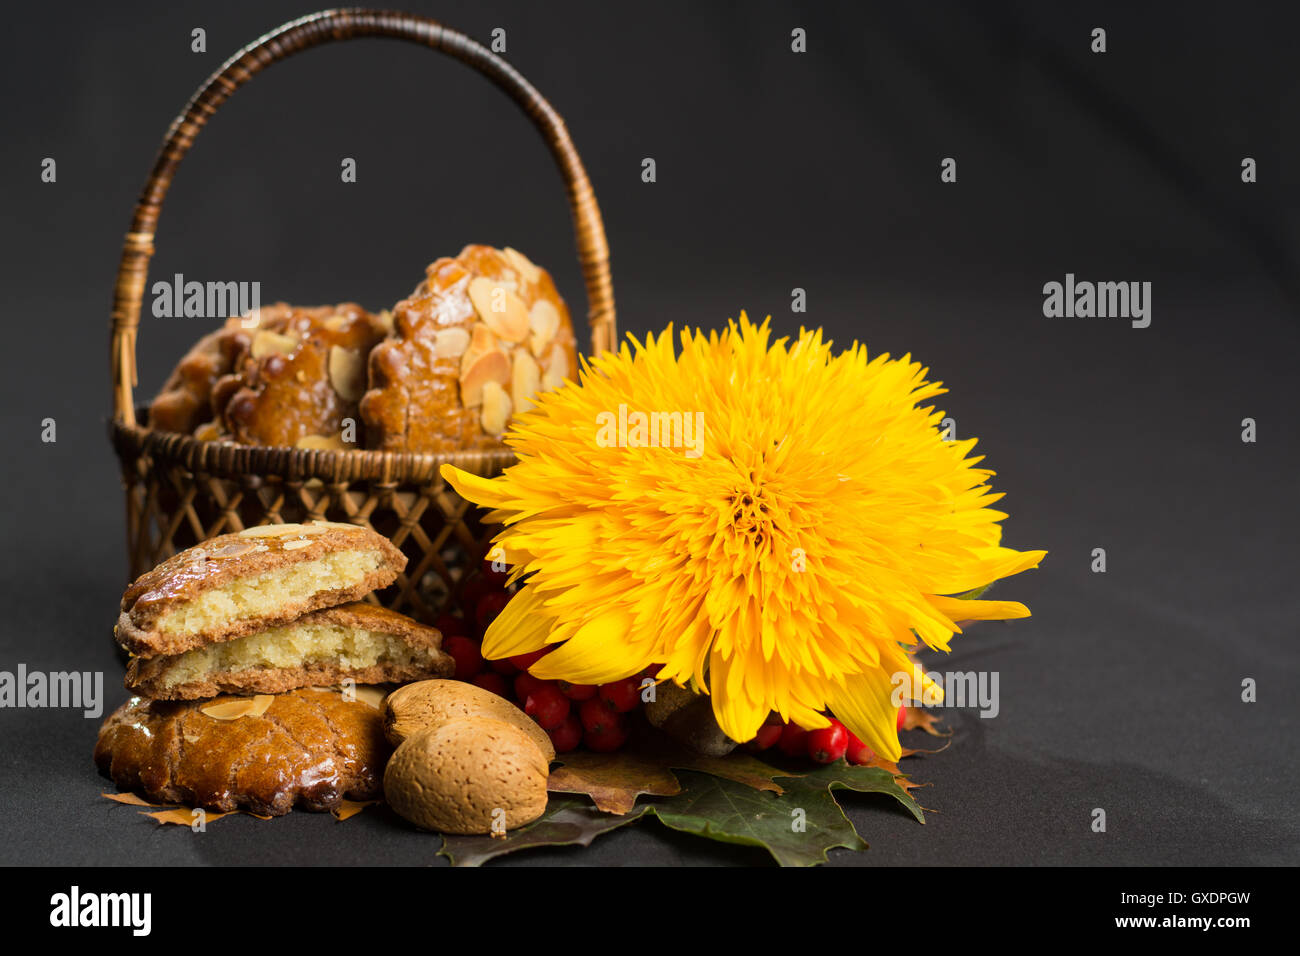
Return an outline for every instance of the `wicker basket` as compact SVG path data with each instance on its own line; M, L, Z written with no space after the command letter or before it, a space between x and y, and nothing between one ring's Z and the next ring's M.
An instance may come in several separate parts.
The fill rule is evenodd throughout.
M197 92L169 129L140 197L124 245L115 291L111 344L114 412L110 434L121 463L126 502L128 569L132 579L173 553L216 535L260 524L326 519L368 526L392 539L409 557L406 572L377 598L388 606L426 620L432 619L455 593L453 568L458 562L471 567L486 554L494 528L481 523L478 510L459 496L437 474L444 461L485 476L498 473L515 459L508 450L440 455L359 450L324 451L200 441L188 435L155 432L140 424L147 417L133 403L133 387L137 384L135 343L147 272L162 203L179 164L210 115L238 88L270 64L320 44L363 37L388 37L416 42L450 55L482 73L512 97L539 130L554 155L566 185L588 301L592 352L609 350L615 340L615 312L604 228L591 185L561 117L517 71L478 43L431 20L405 13L338 9L305 16L267 34L233 56Z

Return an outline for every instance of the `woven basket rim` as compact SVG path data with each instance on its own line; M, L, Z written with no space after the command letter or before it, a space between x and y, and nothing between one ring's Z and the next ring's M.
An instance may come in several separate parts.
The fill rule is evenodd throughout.
M562 117L540 93L504 59L467 36L425 16L403 12L354 8L325 10L287 22L238 51L204 82L169 128L140 195L123 246L115 285L110 350L112 385L112 417L126 428L138 423L134 389L138 383L136 345L141 310L157 225L170 184L199 132L233 93L270 65L322 44L364 38L387 38L411 42L446 55L475 70L507 94L540 133L558 167L565 186L587 297L591 353L597 355L616 348L616 319L607 238L591 182ZM380 459L374 467L385 475L394 469L421 472L435 459L413 452L409 459ZM319 452L311 467L315 471L323 461L327 470L360 468L369 474L371 464L339 466L329 455L357 456L361 452Z
M439 479L439 469L444 463L487 478L497 474L517 460L511 449L459 450L442 454L355 449L342 450L302 449L280 446L246 445L232 442L203 440L187 434L160 431L114 418L110 422L110 436L120 459L125 463L146 455L156 463L177 463L194 472L232 479L278 477L288 481L317 479L331 483L366 481L382 484L427 483Z

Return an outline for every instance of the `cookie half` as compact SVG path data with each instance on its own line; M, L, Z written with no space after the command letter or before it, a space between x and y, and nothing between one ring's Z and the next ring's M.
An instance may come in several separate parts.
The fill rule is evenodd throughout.
M281 815L295 807L319 811L335 809L345 798L368 799L381 795L383 770L392 749L383 736L381 713L362 699L348 700L335 690L305 689L281 695L216 701L170 702L133 698L104 720L93 755L98 768L122 790L135 791L158 803L178 803L220 811L243 809L262 814Z
M441 650L441 633L396 612L361 601L311 612L291 622L220 643L211 644L174 655L132 659L127 668L126 687L136 693L155 699L190 700L231 693L278 693L309 686L332 686L349 679L358 684L399 683L452 675L456 662Z
M304 524L265 525L213 538L175 555L137 579L125 592L115 633L120 644L131 653L143 658L178 654L191 649L248 635L288 622L314 610L352 601L393 582L405 566L407 558L386 538L369 529L329 521Z

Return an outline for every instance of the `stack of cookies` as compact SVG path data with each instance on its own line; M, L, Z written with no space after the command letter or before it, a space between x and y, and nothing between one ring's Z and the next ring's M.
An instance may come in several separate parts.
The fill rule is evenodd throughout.
M369 529L326 521L299 525L269 525L217 537L174 556L133 582L124 595L115 636L131 656L125 685L137 695L104 722L95 754L96 763L120 788L140 791L159 802L179 802L225 811L239 808L280 815L299 805L309 809L333 809L346 797L364 799L378 795L388 752L379 711L352 687L450 676L455 664L441 649L440 632L395 612L361 601L370 591L390 585L405 567L406 557L385 538Z

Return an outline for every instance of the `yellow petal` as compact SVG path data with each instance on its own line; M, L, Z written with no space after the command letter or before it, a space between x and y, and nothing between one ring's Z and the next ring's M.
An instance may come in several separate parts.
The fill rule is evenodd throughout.
M929 596L930 603L941 613L955 621L994 620L1006 620L1030 617L1030 610L1022 603L1010 601L976 600L965 600L940 596Z
M831 697L831 706L836 716L846 727L884 759L895 762L901 758L901 749L897 734L897 709L891 702L892 687L887 677L880 671L845 676L843 686L834 687Z
M566 641L556 649L539 660L529 671L539 679L562 679L576 683L601 684L632 676L651 663L644 651L629 644L626 639L632 622L632 614L624 608L608 610L586 622Z
M450 464L443 464L440 469L440 475L463 497L483 507L498 508L505 507L509 499L506 489L506 482L500 479L488 479L460 469Z
M544 613L541 609L543 598L533 587L526 586L514 595L484 634L482 649L483 657L490 659L499 659L538 650L545 646L554 621L553 616Z

